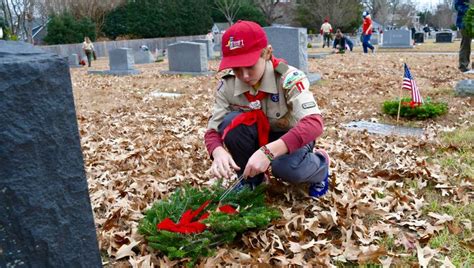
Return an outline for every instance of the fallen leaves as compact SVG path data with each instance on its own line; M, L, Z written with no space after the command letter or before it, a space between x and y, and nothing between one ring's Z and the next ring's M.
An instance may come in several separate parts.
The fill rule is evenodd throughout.
M419 84L423 96L433 95L449 102L452 109L448 115L433 121L411 123L425 128L426 136L419 139L410 137L387 137L346 130L341 124L360 119L395 123L393 119L380 114L380 105L383 100L397 97L400 91L402 71L396 55L380 54L370 57L353 53L341 56L334 55L322 60L311 60L309 66L312 72L324 73L323 82L311 88L325 117L325 133L317 142L317 146L325 148L332 158L331 192L317 201L307 198L306 189L289 185L272 178L268 199L282 210L282 218L265 230L244 233L240 242L218 249L214 257L203 260L202 266L236 266L241 264L319 266L329 267L341 262L350 264L379 262L384 267L407 264L399 261L408 256L416 256L419 266L441 265L452 268L452 262L427 245L431 238L446 228L454 234L467 230L472 231L472 219L462 219L460 223L453 222L453 215L432 212L424 213L427 205L423 195L430 188L460 204L469 204L472 200L472 181L465 180L454 186L450 179L454 174L444 174L440 166L430 161L429 156L439 145L438 134L460 126L472 124L472 100L455 98L449 92L441 94L439 88L450 88L463 77L455 70L455 57L413 55L408 62ZM74 69L72 74L82 148L100 248L114 261L120 260L133 267L160 267L182 265L179 261L171 261L146 247L136 229L143 212L156 200L165 196L186 182L198 187L206 187L215 180L207 171L211 162L204 147L203 138L213 101L217 77L162 76L159 71L167 68L166 64L139 65L142 74L128 77L88 76L83 69ZM182 97L173 99L159 99L150 97L150 93L158 89L163 92L175 92L184 93ZM472 239L461 242L464 248L474 249ZM216 69L217 62L211 61L211 68Z

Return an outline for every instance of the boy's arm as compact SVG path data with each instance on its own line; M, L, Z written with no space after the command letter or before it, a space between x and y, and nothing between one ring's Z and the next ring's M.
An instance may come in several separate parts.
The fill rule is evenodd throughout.
M208 123L208 128L204 136L206 148L210 156L212 157L212 153L217 147L222 146L222 138L220 134L217 130L219 125L223 120L226 114L230 112L229 104L224 94L225 83L222 79L217 89L215 103L213 109L212 115Z
M310 84L308 79L302 71L295 69L291 69L282 77L283 87L286 92L286 99L292 115L298 122L295 127L294 127L284 135L281 138L286 144L289 153L293 152L310 142L313 141L322 134L323 128L323 123L319 108L313 95L309 90Z

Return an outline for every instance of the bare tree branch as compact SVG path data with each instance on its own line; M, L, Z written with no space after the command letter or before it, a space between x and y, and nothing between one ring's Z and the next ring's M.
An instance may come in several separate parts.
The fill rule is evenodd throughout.
M242 5L242 1L240 0L214 0L215 5L217 10L218 10L225 16L227 21L232 25L234 22L235 18L239 11Z

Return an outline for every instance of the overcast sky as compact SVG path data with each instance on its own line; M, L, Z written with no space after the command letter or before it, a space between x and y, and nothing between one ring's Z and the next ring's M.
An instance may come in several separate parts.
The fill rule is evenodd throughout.
M443 1L441 0L413 0L414 3L416 3L418 11L419 10L423 10L432 8L432 9L436 8L437 4L441 3Z

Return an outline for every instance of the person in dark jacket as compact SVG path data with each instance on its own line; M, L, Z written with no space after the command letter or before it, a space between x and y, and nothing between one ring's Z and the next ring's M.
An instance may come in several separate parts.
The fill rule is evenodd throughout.
M337 29L335 37L333 44L333 53L344 53L348 48L351 52L353 48L353 42L348 38L344 36L340 29Z
M469 0L454 0L454 5L457 12L457 18L456 25L460 31L462 37L460 46L459 57L459 62L458 69L462 72L469 71L470 57L471 51L471 45L472 37L469 36L464 26L463 19L466 13L469 8Z

